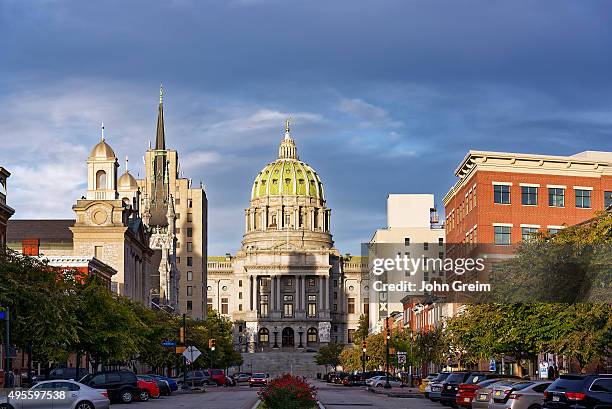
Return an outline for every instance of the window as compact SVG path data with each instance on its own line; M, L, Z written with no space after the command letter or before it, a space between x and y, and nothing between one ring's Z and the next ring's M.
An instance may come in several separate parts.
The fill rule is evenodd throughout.
M193 201L192 199L188 199L188 208L192 208L193 206Z
M192 296L193 294L193 286L187 286L187 296Z
M409 246L410 244L410 238L408 237L407 236L404 240L405 246Z
M347 310L348 314L355 314L355 298L348 298L348 308Z
M243 309L242 304L239 304L238 306L238 310L241 311L242 311L242 307Z
M369 298L364 298L364 300L363 311L365 315L369 315Z
M102 170L98 170L96 173L96 189L99 190L106 190L107 188L106 172Z
M176 229L176 233L177 235L180 234L181 231L180 228L177 227Z
M338 287L338 280L333 280L333 287Z
M336 292L335 291L333 296L335 300L336 299L338 298L338 293Z
M180 241L177 241L176 243L176 247L177 249L181 247L180 245Z
M495 244L498 245L509 245L511 242L511 227L509 226L494 226L494 236Z
M268 317L268 295L261 295L260 306L260 311L259 309L260 317Z
M99 260L103 260L103 246L95 246L94 249L95 258Z
M308 284L311 288L312 287L316 286L316 280L313 278L309 278L308 280Z
M259 343L264 345L264 346L269 344L269 331L267 328L263 328L259 330Z
M242 299L243 296L241 291L240 293L239 291L238 295L238 299Z
M576 198L576 207L579 208L590 208L591 206L591 190L581 189L577 189L575 190Z
M192 237L193 235L193 229L191 228L187 228L187 237Z
M561 188L550 188L548 189L549 193L549 206L554 207L564 207L564 195L565 189Z
M193 257L187 257L187 266L193 266Z
M292 280L291 278L287 278L285 281L285 285L288 286L292 286Z
M193 271L187 271L187 281L193 281Z
M311 327L307 331L307 345L311 345L317 342L318 337L317 335L317 331L316 329Z
M555 228L549 228L548 231L549 234L552 235L557 234L559 231L559 229Z
M429 248L429 243L425 242L424 241L423 246L423 247L426 252Z
M176 220L179 220L180 218L180 213L176 213L175 216Z
M604 194L604 208L606 208L610 206L612 206L612 191L605 191Z
M316 317L316 302L313 303L309 302L308 305L308 317L311 318L312 318Z
M283 309L283 317L289 317L287 318L293 317L293 304L289 303L285 303Z
M238 282L238 286L241 287L242 287L242 280L239 280Z
M439 238L439 246L443 246L444 244L444 238L440 237L442 238Z
M598 379L591 385L590 390L594 392L597 392L612 393L612 378L607 378L602 379Z
M213 299L211 298L207 298L207 308L209 311L213 309Z
M188 222L192 222L193 220L193 215L192 213L188 213L187 216L187 220Z
M521 230L522 235L522 239L523 241L527 241L533 239L533 235L537 233L538 233L538 228L534 227L522 227Z
M193 250L193 243L191 242L187 242L187 252L192 252Z
M227 297L223 297L222 299L221 297L221 313L224 314L228 314L228 299Z
M348 329L348 335L347 333L348 339L347 337L348 343L353 343L354 341L354 339L355 329Z
M521 189L521 204L524 205L537 205L538 188L534 186L522 186Z
M510 204L510 186L508 185L494 185L494 203L499 204Z
M338 305L336 304L333 305L333 310L336 311L338 310Z
M192 311L193 307L193 304L191 300L188 300L187 303L187 309L188 311Z

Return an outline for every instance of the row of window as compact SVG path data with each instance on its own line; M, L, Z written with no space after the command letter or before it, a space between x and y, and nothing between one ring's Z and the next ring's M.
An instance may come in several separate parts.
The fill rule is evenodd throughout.
M512 226L494 226L494 243L497 245L510 245L512 242L511 238L511 234ZM530 240L534 234L538 233L540 229L537 227L521 227L521 239L524 241ZM555 234L560 230L557 228L548 228L548 234Z
M187 242L187 247L186 251L189 252L193 252L193 243L191 242ZM181 245L180 241L177 241L176 248L177 246L177 249L181 247Z
M192 208L193 206L193 200L191 199L187 199L187 202L188 208ZM180 202L180 198L176 198L175 201L175 205L180 205L181 201ZM177 185L177 189L178 191L178 187Z
M192 222L193 220L193 213L189 212L191 213L187 213L187 222ZM181 214L180 213L176 213L175 216L176 216L176 220L180 220L181 216Z
M453 229L456 223L459 223L472 210L476 207L477 202L476 197L476 184L466 194L464 200L462 200L455 212L454 208L447 216L446 221L447 230L449 231Z
M409 237L405 237L404 241L404 245L409 247L411 242ZM429 244L431 243L425 242L423 244L423 250L427 251L428 249L429 251ZM443 246L444 244L444 238L439 238L438 241L438 246Z
M535 186L521 186L521 204L527 206L537 206L539 203L539 187ZM565 207L566 189L563 187L548 187L548 205L551 207ZM575 197L575 208L592 208L592 189L580 188L574 187ZM494 204L511 204L511 185L493 184L494 194ZM605 207L609 206L612 202L612 192L605 192Z
M193 228L189 227L190 228L186 228L186 236L190 238L193 237ZM181 228L177 227L176 229L176 233L178 236L181 232Z

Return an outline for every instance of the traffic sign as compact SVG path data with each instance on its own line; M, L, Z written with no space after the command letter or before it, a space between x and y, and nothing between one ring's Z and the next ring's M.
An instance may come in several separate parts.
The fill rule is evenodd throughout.
M194 346L190 346L186 348L186 349L183 353L183 355L188 361L193 362L201 355L201 352Z
M176 342L175 341L165 340L166 341L162 341L161 345L165 347L174 347L176 346Z
M6 308L4 307L0 307L0 320L5 320L6 318Z
M489 365L489 370L495 372L496 370L496 362L494 358L491 358Z
M398 351L397 354L397 358L398 364L405 364L407 360L407 354L406 352Z
M176 349L176 353L179 354L183 354L186 349L186 347L182 346L177 346Z

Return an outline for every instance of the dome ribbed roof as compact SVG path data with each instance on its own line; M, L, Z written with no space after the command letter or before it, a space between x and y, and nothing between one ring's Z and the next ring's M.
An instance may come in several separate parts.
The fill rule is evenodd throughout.
M324 200L324 194L323 185L318 175L314 169L304 162L294 159L279 159L265 166L255 179L252 188L251 199L267 196L286 196L291 195L315 197Z
M112 148L102 139L92 150L89 156L90 158L105 159L116 159L116 156Z
M119 178L118 183L118 189L121 190L134 190L138 189L138 187L137 180L127 171Z

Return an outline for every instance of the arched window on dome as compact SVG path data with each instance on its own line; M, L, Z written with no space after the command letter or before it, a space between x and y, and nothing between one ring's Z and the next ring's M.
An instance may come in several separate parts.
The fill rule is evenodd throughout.
M318 336L317 329L313 327L312 327L307 330L307 344L308 346L312 346L318 342Z
M98 170L96 173L96 190L106 190L107 188L107 176L105 171L103 170Z

